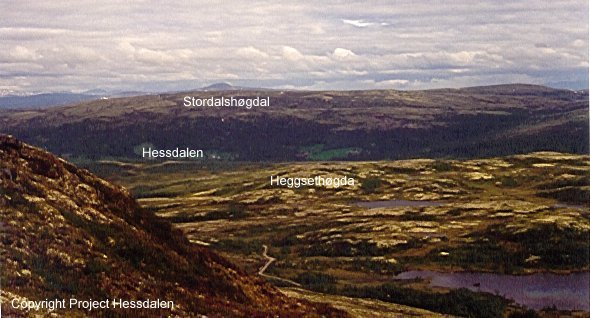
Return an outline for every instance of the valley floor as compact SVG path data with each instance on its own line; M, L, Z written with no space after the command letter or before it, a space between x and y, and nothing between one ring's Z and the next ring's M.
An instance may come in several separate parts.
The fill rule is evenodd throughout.
M431 286L427 280L397 280L395 275L408 270L432 270L442 272L469 271L520 275L544 272L565 274L588 270L588 241L590 230L588 202L590 189L588 156L554 153L535 153L507 157L461 161L425 159L371 162L307 162L301 163L224 165L208 166L198 163L133 164L116 162L104 162L88 167L106 177L130 188L144 207L173 222L195 243L209 246L250 272L255 273L267 262L264 251L277 260L265 268L265 274L292 281L317 292L372 297L387 301L396 301L378 292L385 290L406 294L412 290L425 303L424 309L458 314L445 303L429 301L439 292L449 292L448 288ZM269 185L270 176L299 177L352 177L356 181L354 186L334 188L316 187L289 188ZM479 305L504 310L508 307L492 295L481 298L476 287L469 294L448 296L466 297ZM291 293L299 293L304 297L311 297L301 290L289 289ZM333 298L333 302L350 303L342 298ZM416 307L412 300L401 301ZM286 284L275 280L276 285Z

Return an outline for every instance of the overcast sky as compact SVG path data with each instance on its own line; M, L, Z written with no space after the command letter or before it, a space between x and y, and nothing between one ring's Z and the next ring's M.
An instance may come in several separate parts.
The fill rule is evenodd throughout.
M496 1L451 0L447 1L259 1L254 4L249 1L108 1L59 1L51 0L17 1L0 0L0 89L20 91L75 91L95 89L160 91L196 88L216 82L228 82L236 85L281 88L326 89L357 89L380 88L412 89L468 86L520 82L572 88L588 87L588 1Z

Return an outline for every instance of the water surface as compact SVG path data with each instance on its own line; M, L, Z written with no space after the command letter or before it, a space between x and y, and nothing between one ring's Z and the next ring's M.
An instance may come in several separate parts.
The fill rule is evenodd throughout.
M578 272L565 275L561 275L550 273L539 273L528 275L512 275L488 273L461 272L453 273L444 273L429 271L407 271L395 276L399 279L412 279L417 277L430 280L430 286L453 288L467 288L471 290L493 293L512 299L518 303L537 310L555 305L558 309L571 310L581 310L590 311L590 272Z
M423 201L401 200L386 200L382 201L376 201L358 202L356 203L358 206L370 209L375 208L398 207L422 207L439 206L443 206L444 204L440 202L432 201Z

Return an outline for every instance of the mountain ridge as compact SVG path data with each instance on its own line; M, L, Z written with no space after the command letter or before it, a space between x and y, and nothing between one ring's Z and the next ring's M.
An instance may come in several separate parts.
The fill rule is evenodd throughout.
M0 111L0 131L8 133L58 154L91 158L113 157L139 159L132 149L143 144L152 144L156 148L196 147L215 157L222 156L241 161L348 160L372 160L426 157L431 158L449 157L466 158L497 156L548 150L561 152L584 153L588 151L588 94L584 91L573 91L526 85L501 85L460 89L416 91L379 90L373 91L261 91L257 90L195 91L100 100L42 110L16 111ZM252 98L268 95L271 107L247 109L230 107L190 108L182 105L185 95L200 98L220 97Z
M207 248L191 244L179 230L173 230L170 224L141 209L126 189L109 183L69 163L42 150L25 144L10 136L0 135L0 198L2 234L0 245L2 252L2 307L5 314L18 317L29 315L7 305L13 299L66 299L73 297L80 299L101 299L118 298L135 300L158 299L174 301L174 309L125 311L121 310L98 310L103 315L159 316L164 315L226 317L268 317L278 315L298 317L346 317L343 313L324 305L291 299L258 278L247 275ZM62 316L85 316L89 313L81 310L57 311Z

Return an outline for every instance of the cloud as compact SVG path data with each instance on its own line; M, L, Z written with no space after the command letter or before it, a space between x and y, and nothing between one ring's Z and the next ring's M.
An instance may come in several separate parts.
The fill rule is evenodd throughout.
M0 19L0 86L25 91L83 90L98 88L118 90L176 90L193 88L219 81L230 81L237 85L252 86L350 89L390 87L404 89L493 84L514 81L544 84L558 83L576 88L588 82L588 2L559 0L549 2L541 0L498 2L494 0L441 2L401 0L395 2L374 0L358 1L293 2L280 0L249 3L233 0L213 4L203 1L140 1L107 0L98 5L93 0L67 1L37 0L34 6L27 2L12 1Z
M23 46L17 45L7 52L0 57L1 61L5 63L14 62L32 62L38 59L39 57L35 52Z
M292 47L287 46L283 46L282 51L282 56L285 60L290 61L298 61L304 59L304 55L302 54L296 49Z
M254 47L250 46L246 47L244 47L237 49L236 54L241 57L247 59L265 59L270 58L268 54Z
M364 19L356 20L342 19L342 22L356 27L362 28L370 26L376 24L371 22L366 22Z
M343 60L356 56L356 54L350 50L342 48L337 48L333 51L332 56L335 58L339 60Z
M588 46L588 42L584 40L580 39L575 39L577 40L573 41L572 46L576 48L583 48Z

